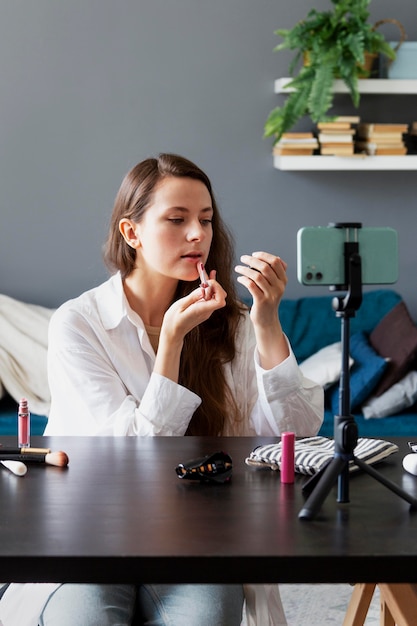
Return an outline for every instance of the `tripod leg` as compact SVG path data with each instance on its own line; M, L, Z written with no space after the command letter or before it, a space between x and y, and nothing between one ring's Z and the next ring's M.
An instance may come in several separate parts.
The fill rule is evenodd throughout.
M307 496L310 495L315 487L319 482L325 471L328 465L331 463L332 459L329 459L323 467L319 471L314 474L306 481L302 487L302 493Z
M318 484L308 498L303 507L298 515L299 519L304 519L309 520L313 519L319 510L321 505L330 491L348 461L343 456L335 456L326 468L326 469Z
M349 502L349 464L346 462L344 467L338 478L338 491L337 502L344 503Z
M378 472L371 466L360 459L354 456L354 461L356 465L365 472L374 478L389 489L405 500L411 504L413 509L417 509L417 499L412 496L402 489L395 483L391 481L384 476Z

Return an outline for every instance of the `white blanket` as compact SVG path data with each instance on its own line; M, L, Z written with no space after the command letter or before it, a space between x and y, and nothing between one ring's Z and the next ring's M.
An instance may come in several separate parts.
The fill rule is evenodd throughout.
M0 295L0 396L6 390L18 403L22 397L26 397L31 412L42 415L48 415L50 406L50 395L47 376L47 349L49 320L54 310L40 306L21 302L5 295Z

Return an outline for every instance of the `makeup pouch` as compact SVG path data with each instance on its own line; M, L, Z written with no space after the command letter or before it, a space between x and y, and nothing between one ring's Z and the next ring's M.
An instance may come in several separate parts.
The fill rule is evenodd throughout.
M334 440L319 436L301 439L295 441L295 472L311 476L321 471L334 456ZM366 438L359 438L354 451L354 456L366 463L373 464L398 451L398 445L383 440ZM258 468L268 468L272 470L280 470L281 466L282 452L281 442L277 443L257 446L245 460L247 465ZM359 470L358 466L351 460L349 464L349 471Z

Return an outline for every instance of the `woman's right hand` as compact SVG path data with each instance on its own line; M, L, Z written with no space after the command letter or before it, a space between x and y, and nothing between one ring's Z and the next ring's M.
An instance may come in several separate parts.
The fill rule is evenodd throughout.
M188 332L209 318L214 311L225 306L227 294L220 284L216 280L216 271L211 270L208 282L208 287L200 287L196 289L188 295L178 300L171 305L165 313L161 331L165 333L173 339L175 337L182 340Z
M214 311L225 306L227 293L215 279L216 272L212 270L208 282L208 287L195 289L192 293L174 302L167 310L164 316L159 340L159 344L154 368L155 372L176 382L178 381L180 359L184 338L188 332L209 318Z

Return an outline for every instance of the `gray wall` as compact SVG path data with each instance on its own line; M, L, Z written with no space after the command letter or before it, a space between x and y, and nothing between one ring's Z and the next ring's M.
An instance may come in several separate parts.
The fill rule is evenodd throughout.
M327 294L326 289L303 287L296 280L296 232L302 225L325 225L330 221L361 221L368 226L392 226L398 230L400 243L400 278L396 286L417 319L416 260L416 172L282 172L272 168L271 141L263 139L263 124L270 110L283 100L273 92L274 79L288 74L289 54L272 52L279 41L273 30L289 27L305 16L313 0L66 0L2 0L0 24L1 128L0 155L0 292L22 300L53 307L102 281L107 275L101 259L101 250L114 197L125 172L138 161L161 151L176 151L196 161L211 176L224 216L234 232L238 255L258 249L273 251L288 261L290 279L286 297ZM417 96L363 96L360 113L364 121L417 121ZM371 6L372 21L395 16L405 25L409 40L417 40L417 0L374 0ZM337 113L355 113L347 96L338 96ZM392 27L383 27L388 38L397 39L397 31ZM330 0L315 0L315 8L328 9ZM307 119L299 128L311 128Z

